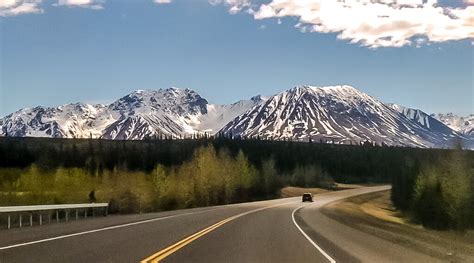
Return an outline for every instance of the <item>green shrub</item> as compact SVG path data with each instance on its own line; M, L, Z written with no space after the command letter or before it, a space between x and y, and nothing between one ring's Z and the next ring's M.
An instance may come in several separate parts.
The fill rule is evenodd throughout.
M473 187L473 171L469 166L469 162L466 155L461 152L456 152L446 158L439 161L435 164L425 167L417 178L415 186L413 209L413 213L417 219L426 226L439 229L453 228L454 229L463 230L469 227L474 218L472 213Z

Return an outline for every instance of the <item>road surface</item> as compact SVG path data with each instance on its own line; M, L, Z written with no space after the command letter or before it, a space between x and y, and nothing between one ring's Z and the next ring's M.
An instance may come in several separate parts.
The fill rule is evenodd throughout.
M326 193L314 196L314 203L302 203L300 198L288 198L257 202L138 215L114 216L11 230L0 230L0 262L184 262L424 262L436 262L437 260L406 248L341 224L320 213L320 208L326 204L352 196L376 191L387 190L389 186L377 186Z

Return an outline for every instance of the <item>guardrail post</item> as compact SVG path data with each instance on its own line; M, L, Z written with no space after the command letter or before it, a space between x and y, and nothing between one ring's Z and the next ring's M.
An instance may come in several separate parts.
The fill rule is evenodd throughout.
M40 212L39 217L39 225L42 225L42 215Z
M19 226L21 229L22 225L22 215L20 212L19 219Z
M56 218L57 224L59 221L59 212L60 211L56 210Z
M68 214L68 210L65 210L66 216L65 214L66 222L67 222L69 218L67 217L69 217Z
M109 215L108 214L108 207L109 206L105 207L105 216Z
M30 213L30 228L33 224L33 215L34 214Z
M11 227L11 217L9 213L8 215L8 229L12 228Z
M78 219L78 209L75 210L76 222Z
M95 210L96 209L92 208L92 217L95 217Z
M87 207L85 210L85 218L87 218Z
M51 211L48 211L48 224L51 224Z

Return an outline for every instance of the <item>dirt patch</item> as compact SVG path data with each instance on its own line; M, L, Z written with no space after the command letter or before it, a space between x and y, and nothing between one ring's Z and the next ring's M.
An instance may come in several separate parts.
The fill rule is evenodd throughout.
M374 185L369 185L353 184L349 184L337 183L336 186L337 186L337 190L343 190L354 189L363 187L368 186L376 186Z
M401 245L449 262L474 262L474 231L469 231L462 233L451 231L439 231L424 229L422 226L411 223L407 218L402 216L393 206L390 200L390 191L383 191L354 197L338 202L333 203L323 208L322 212L326 215L336 220L349 226L365 232Z
M390 191L385 191L377 193L373 195L360 196L348 201L349 203L353 203L357 202L361 211L367 214L383 221L401 224L408 224L409 220L400 213L393 205L390 199Z

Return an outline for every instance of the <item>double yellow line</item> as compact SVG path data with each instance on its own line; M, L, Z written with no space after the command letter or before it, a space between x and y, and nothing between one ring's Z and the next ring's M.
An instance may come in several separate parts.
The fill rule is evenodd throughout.
M150 263L148 262L154 263L158 262L162 260L188 244L201 237L214 230L224 224L235 219L240 216L238 215L223 220L200 231L174 244L154 254L147 258L142 260L141 263Z
M227 218L200 231L158 252L142 260L141 263L154 263L159 262L195 240L207 234L221 226L235 219L251 213L279 206L285 205L291 203L295 202L286 202L286 203L274 205L253 210L246 212Z

